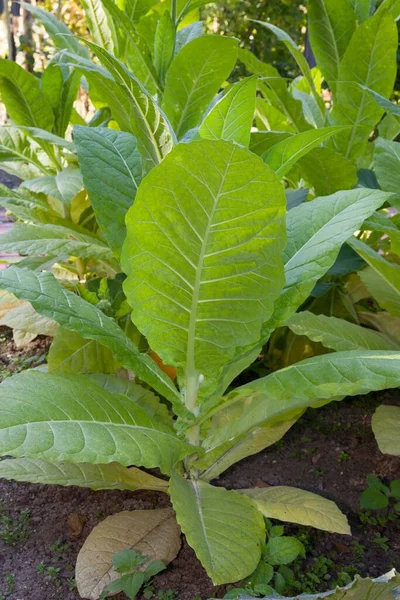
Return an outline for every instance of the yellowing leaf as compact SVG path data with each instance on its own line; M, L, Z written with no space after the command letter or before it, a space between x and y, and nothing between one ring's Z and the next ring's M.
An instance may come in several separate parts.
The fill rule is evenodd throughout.
M111 516L102 521L91 533L86 540L78 556L76 567L76 579L78 591L81 597L90 600L97 600L105 587L121 576L112 568L112 559L115 553L129 549L133 549L152 560L157 559L167 564L175 558L179 551L181 543L179 527L171 509L124 511Z
M376 438L379 448L382 453L391 455L400 456L400 407L396 406L389 406L383 405L378 407L372 418L372 428Z

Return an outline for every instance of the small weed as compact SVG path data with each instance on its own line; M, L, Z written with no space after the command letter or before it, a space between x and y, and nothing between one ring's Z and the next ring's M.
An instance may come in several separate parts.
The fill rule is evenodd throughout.
M57 539L54 543L49 549L55 554L56 554L57 560L61 560L62 557L64 553L69 551L71 547L67 544L63 543L61 539Z
M5 580L8 590L10 593L14 591L15 587L16 580L16 576L14 573L10 573L6 575Z
M147 600L147 599L152 600L173 600L177 599L177 593L171 589L154 591L152 585L144 589L143 593L143 597Z
M357 541L353 541L352 548L354 556L357 561L361 560L365 554L365 546L361 544Z
M114 570L121 574L120 578L115 580L104 589L100 596L101 600L116 592L122 591L128 596L129 600L134 600L142 587L146 585L156 574L165 569L165 564L159 560L151 560L143 570L143 565L147 562L147 557L134 550L125 550L115 554L112 561ZM173 600L174 596L161 596L161 600ZM152 596L155 598L160 598L160 596ZM167 592L172 592L172 590L167 590Z
M43 561L39 563L38 564L36 568L38 574L44 574L46 571L46 567Z
M391 548L390 547L387 543L389 540L389 538L382 536L379 533L373 540L373 542L386 552L387 551Z
M72 591L76 590L77 586L77 585L76 581L74 577L71 577L67 579L68 586L68 590L71 591Z
M323 470L315 470L314 473L313 473L316 478L320 478L324 476L325 475L325 471Z
M30 514L28 510L22 511L18 517L14 519L6 513L1 502L0 503L0 537L7 545L14 545L19 542L28 538L30 533L29 528L30 518Z
M346 462L350 460L351 458L351 456L347 453L344 451L340 451L340 452L337 458L337 462L340 463Z

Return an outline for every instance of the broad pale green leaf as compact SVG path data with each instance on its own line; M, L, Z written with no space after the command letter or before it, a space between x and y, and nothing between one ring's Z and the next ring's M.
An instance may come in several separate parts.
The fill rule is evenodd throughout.
M78 333L61 328L60 327L51 345L47 358L49 372L58 373L86 374L91 373L115 373L118 369L119 365L115 360L111 350L95 340L90 340L82 338Z
M273 303L281 287L283 274L281 255L285 235L283 219L285 200L282 186L270 169L256 155L229 142L203 140L176 146L169 156L142 181L134 204L127 214L128 235L122 253L123 269L128 276L125 285L125 292L133 309L133 321L165 363L178 367L181 377L205 377L200 393L216 382L221 367L242 350L259 339L262 320L273 310Z
M43 166L38 155L37 150L38 148L31 143L19 128L10 126L0 127L0 161L19 161L33 165L36 172L41 171L46 173L46 170Z
M10 310L0 318L0 325L9 327L13 329L20 330L37 335L43 335L52 336L56 335L58 325L52 320L47 317L38 314L29 303L23 303Z
M178 138L183 137L186 132L198 125L203 114L223 83L229 76L236 62L237 56L237 43L235 39L222 36L201 36L186 44L183 47L173 60L168 71L163 102L163 108Z
M0 273L0 289L11 291L16 297L30 302L37 312L54 320L67 329L78 333L86 339L94 339L111 349L115 357L122 365L131 370L141 379L153 387L172 402L180 402L179 394L171 381L146 354L141 354L137 348L114 321L103 313L95 306L62 287L50 273L37 273L21 268L9 268Z
M316 90L314 80L306 59L304 55L290 36L284 31L271 23L255 20L253 21L265 27L275 34L278 39L285 45L297 63L304 77L308 84L310 90L315 99L321 113L323 116L325 113L325 108L322 99Z
M136 465L148 468L160 467L162 472L169 473L173 465L190 452L190 447L178 439L170 429L153 419L142 409L124 397L108 393L93 380L84 376L47 374L31 371L7 379L0 385L0 455L77 463L87 462L100 463L118 462L124 466ZM14 409L10 413L10 403Z
M51 131L54 124L54 115L52 110L44 95L40 89L40 80L13 61L6 59L0 59L0 94L9 115L15 125L35 127Z
M332 194L341 190L352 189L356 186L357 180L357 168L351 161L346 159L340 154L327 147L320 147L312 150L308 154L301 158L297 166L298 171L308 184L313 187L316 195L320 196Z
M310 358L275 372L231 392L216 413L232 410L232 404L237 403L236 411L242 415L221 429L215 431L203 442L203 446L209 450L218 446L237 436L243 435L251 428L290 418L300 409L308 407L317 407L329 400L339 400L346 396L356 395L383 389L395 388L400 385L400 352L392 351L378 351L359 350L354 351L331 353Z
M146 473L134 467L126 468L115 462L107 464L97 464L81 463L75 464L67 462L54 463L36 459L23 458L19 459L7 459L0 461L0 478L24 482L70 486L86 487L94 490L111 489L135 491L141 489L168 492L168 482Z
M381 453L400 456L400 407L397 406L381 405L376 410L372 418L372 428Z
M346 516L341 512L335 503L316 494L296 488L284 486L239 490L248 496L256 503L257 507L265 517L312 527L326 531L342 534L350 534L350 528L348 524Z
M367 92L356 84L361 84L388 98L392 92L396 71L397 28L392 18L383 12L367 20L357 28L340 63L334 106L331 117L331 125L350 125L349 130L336 136L333 141L335 149L347 158L356 159L364 152L371 131L383 114L383 110Z
M386 140L382 138L378 138L375 143L374 162L376 176L380 186L383 190L399 194L400 190L400 143L393 141Z
M262 516L249 499L235 491L229 491L223 488L216 488L203 481L186 479L174 471L170 481L170 494L177 520L188 542L195 551L197 556L215 585L239 581L253 572L258 564L261 554L261 544L265 538L265 528Z
M67 50L89 59L89 53L86 47L80 43L78 39L66 25L58 20L53 14L30 3L25 2L21 2L21 5L37 19L41 22L56 47L61 50Z
M360 271L359 274L362 281L367 288L381 306L395 316L400 316L400 266L394 263L390 263L366 244L354 238L348 242L354 250L368 263L369 267Z
M334 263L344 242L362 225L363 221L367 218L389 198L388 194L378 190L358 189L348 191L338 192L333 195L316 199L312 202L305 203L289 211L287 215L287 225L288 241L284 254L286 284L276 303L274 316L275 324L281 323L294 313L297 309L307 298L316 283L329 269Z
M176 34L175 53L176 54L181 50L183 46L191 41L196 38L201 36L203 32L203 21L197 21L178 30Z
M64 169L54 176L48 176L35 178L24 182L21 186L35 193L42 193L53 197L59 200L64 204L68 205L83 188L83 182L81 173L79 169L71 166Z
M303 132L285 139L275 145L261 156L264 160L279 177L286 175L299 159L306 155L307 153L327 139L336 134L340 133L341 129L336 127L326 127L328 128L316 129Z
M162 15L157 26L154 44L154 64L159 78L161 82L164 82L170 64L174 56L175 44L175 36L176 34L175 25L172 21L171 16L168 10L165 10Z
M123 64L104 49L95 44L87 42L89 46L98 57L100 61L110 72L118 86L110 86L109 82L98 71L95 80L97 86L99 82L101 76L102 92L107 85L109 89L108 97L110 109L114 110L114 103L115 95L117 100L123 104L123 111L126 111L130 130L137 138L139 149L149 169L160 162L165 155L170 151L174 142L174 136L169 123L154 100L148 93L139 81L125 68Z
M356 28L356 14L349 0L310 0L308 4L308 25L311 44L317 63L325 78L329 83L332 89L334 89L338 76L339 67L341 59L347 47Z
M127 210L133 203L137 189L142 177L142 167L141 158L137 148L136 138L132 134L105 128L74 127L74 137L81 171L86 188L99 225L108 243L117 255L119 254L126 234L125 219Z
M375 350L385 350L396 349L400 350L400 346L384 335L378 332L374 331L335 317L329 317L321 314L317 315L307 311L302 311L291 316L286 324L296 335L304 335L313 341L320 342L326 347L338 351L342 351L362 349Z
M82 4L84 8L86 17L88 21L90 31L95 43L111 52L114 50L115 42L116 43L114 26L105 9L101 0L82 0Z
M367 578L363 579L357 575L354 582L343 588L336 588L336 590L309 595L310 594L302 594L298 596L289 598L286 596L281 596L275 593L271 596L264 596L261 600L320 600L324 598L331 600L396 600L400 591L400 577L394 569L385 575L376 579ZM252 600L251 596L240 596L238 600Z
M98 238L90 235L81 234L69 228L59 225L47 224L43 224L36 225L17 222L13 225L12 229L1 236L0 243L1 251L5 253L18 253L21 255L39 255L48 254L60 256L64 255L85 258L96 258L107 262L115 266L113 254L107 245Z
M230 140L247 147L249 146L251 129L254 117L256 96L257 76L252 76L254 77L246 78L232 86L219 102L215 105L207 115L199 128L200 137L204 139L219 139Z

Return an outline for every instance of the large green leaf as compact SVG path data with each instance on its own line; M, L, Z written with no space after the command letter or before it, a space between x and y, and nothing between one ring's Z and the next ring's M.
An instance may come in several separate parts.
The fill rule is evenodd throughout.
M354 238L349 242L353 249L368 263L369 267L360 271L359 275L364 284L381 306L395 316L400 316L400 266L394 263L389 262L371 248L366 244Z
M7 459L0 461L0 478L24 482L70 486L86 487L94 490L111 489L135 491L141 489L167 492L168 482L146 473L134 467L127 468L114 461L108 464L99 464L62 462L58 463L44 461L39 459L21 458L19 459Z
M141 158L137 148L136 138L132 134L105 128L74 127L74 138L83 179L86 188L99 225L108 243L117 255L119 254L126 234L125 220L126 212L133 202L142 176L142 167Z
M61 50L66 50L73 52L86 58L89 58L89 53L86 47L80 43L78 39L66 25L58 20L53 14L30 3L25 2L21 2L21 5L37 19L41 22L56 47Z
M112 351L97 341L83 338L78 333L61 328L60 327L51 345L47 358L49 372L58 373L86 374L89 373L115 373L118 369L119 365L114 359Z
M39 255L48 254L60 256L64 255L85 258L94 258L108 262L115 267L113 255L109 247L98 238L89 235L81 234L69 228L60 225L46 224L35 225L16 222L10 231L2 234L0 241L0 247L2 252L7 253L18 253L21 255Z
M335 89L341 59L356 28L356 15L351 5L348 0L310 0L308 4L308 23L311 45L319 67L332 89Z
M374 160L375 172L380 186L383 190L400 194L400 143L393 141L386 140L380 137L376 140L375 145Z
M47 272L39 274L22 268L9 268L0 273L0 289L11 291L18 298L29 301L38 313L50 317L66 329L79 333L84 339L95 339L112 350L116 359L125 367L134 371L137 376L173 402L179 402L179 394L171 381L146 354L140 354L137 348L114 321L103 313L96 307L61 286L51 274Z
M216 419L219 412L231 411L233 403L237 403L236 414L240 416L222 428L214 429L202 444L209 450L225 443L232 438L243 435L251 428L292 417L298 410L308 407L317 407L329 400L339 400L346 396L362 394L373 391L398 387L400 383L400 352L392 351L356 351L331 353L314 357L294 364L232 391L221 406L216 412Z
M40 89L40 80L13 61L5 59L0 59L0 89L1 97L14 124L25 126L36 127L50 131L52 130L54 123L54 115L52 110L44 95Z
M190 447L180 441L170 429L153 419L143 410L123 396L109 394L93 380L84 376L47 374L31 371L8 378L0 385L0 455L13 457L36 458L52 461L103 463L118 462L124 466L136 465L149 468L160 467L162 472L169 473L174 464L190 452Z
M350 534L350 528L346 517L338 508L335 503L320 496L313 493L296 488L284 486L270 487L239 490L251 498L265 517L312 527L326 531L342 534Z
M122 254L123 267L128 276L125 285L125 292L132 307L134 322L166 364L178 367L182 379L186 375L186 395L192 397L188 385L197 387L198 375L202 375L203 382L200 393L216 383L221 367L243 348L259 339L262 320L273 310L273 303L283 284L281 254L285 236L283 219L285 200L281 185L270 169L256 155L229 142L204 140L176 146L172 153L143 180L134 204L127 216L128 233Z
M385 454L400 456L400 407L394 406L381 405L376 410L372 418L372 428L374 433L380 450Z
M35 178L24 182L23 187L35 193L42 193L53 197L59 200L64 204L68 205L83 188L83 182L80 170L75 167L67 167L66 169L62 170L55 176L48 176Z
M230 74L235 64L237 57L237 43L235 39L222 36L203 36L193 40L185 45L173 60L168 71L163 102L163 108L169 118L177 136L182 137L189 130L198 125L203 114L225 80Z
M362 224L364 220L389 198L388 194L378 190L359 189L339 192L333 195L316 199L312 202L305 203L287 212L287 223L288 241L284 254L286 284L276 303L274 316L276 324L281 323L294 313L297 309L307 298L316 283L329 269L334 264L342 245Z
M350 125L349 130L336 136L333 141L335 148L347 158L355 159L364 152L370 133L383 114L383 110L368 93L357 84L361 84L388 98L392 92L396 71L397 29L393 19L383 12L367 20L357 28L340 63L334 107L330 118L333 125Z
M276 172L280 178L287 174L297 161L314 148L333 135L340 133L341 129L336 127L326 127L328 128L316 129L303 132L285 139L272 146L269 150L264 153L262 157L267 164Z
M216 488L203 481L186 479L174 471L170 481L170 496L180 526L187 539L215 585L239 581L254 571L261 556L261 544L265 538L265 528L262 516L249 499L235 491L229 491L223 488Z
M215 105L207 115L199 128L200 137L204 139L218 139L231 140L243 146L249 146L251 129L254 117L256 96L257 77L246 78L232 86L219 102Z
M326 347L338 351L356 350L358 349L381 350L400 349L400 346L384 335L378 332L374 331L335 317L329 317L321 314L317 315L307 311L302 311L291 316L286 324L296 335L304 335L313 341L320 342Z

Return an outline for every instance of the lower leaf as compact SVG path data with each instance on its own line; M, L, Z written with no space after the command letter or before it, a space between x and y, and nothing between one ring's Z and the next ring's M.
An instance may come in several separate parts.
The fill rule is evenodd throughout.
M379 448L382 453L391 455L400 456L400 406L389 406L383 405L378 407L372 418L372 428L376 438Z

